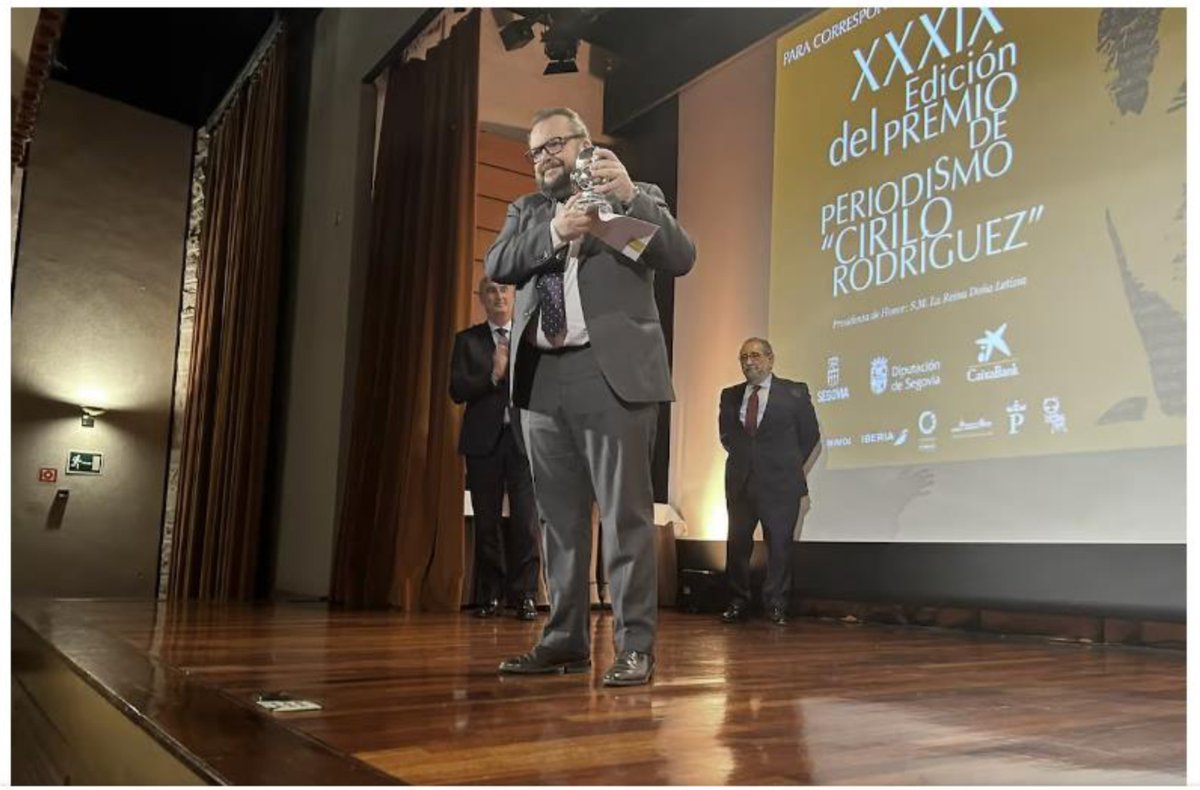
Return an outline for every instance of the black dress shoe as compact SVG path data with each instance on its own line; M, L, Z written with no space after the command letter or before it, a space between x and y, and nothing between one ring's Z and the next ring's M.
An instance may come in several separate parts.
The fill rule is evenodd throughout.
M516 617L521 620L532 620L536 619L538 611L535 601L532 597L526 597L520 603L517 610Z
M719 617L723 623L733 623L740 622L746 619L747 615L743 606L736 603L731 603Z
M589 657L578 657L564 656L545 649L539 645L527 653L512 657L499 664L499 672L503 674L533 675L550 674L568 674L588 672L592 664Z
M618 653L613 663L603 676L603 684L607 686L630 686L646 684L652 679L655 664L653 655L645 652L625 650Z
M787 617L785 608L781 606L772 606L768 608L767 617L770 621L776 625L785 625L787 622Z
M496 616L499 611L499 603L498 599L491 599L476 610L474 616L478 618L487 618Z

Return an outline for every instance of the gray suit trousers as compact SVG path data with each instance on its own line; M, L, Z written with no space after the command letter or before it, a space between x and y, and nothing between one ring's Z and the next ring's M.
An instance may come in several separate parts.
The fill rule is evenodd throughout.
M657 587L651 458L657 423L658 403L626 403L617 398L605 380L591 348L541 355L533 381L528 409L522 410L522 422L539 513L543 523L543 553L552 608L540 643L557 654L590 655L589 569L591 564L591 514L593 500L599 505L605 566L613 608L615 649L653 652L657 617Z

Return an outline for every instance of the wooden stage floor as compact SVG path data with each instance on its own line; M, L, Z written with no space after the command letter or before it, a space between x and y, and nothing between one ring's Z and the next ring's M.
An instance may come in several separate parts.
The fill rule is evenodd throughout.
M14 644L19 623L57 648L91 684L126 705L126 714L157 731L160 742L176 742L209 767L209 781L295 783L297 778L269 766L307 765L304 783L523 784L1182 784L1185 780L1185 654L1181 651L1094 646L949 631L797 620L780 629L758 619L739 626L724 626L712 616L661 611L657 674L651 687L607 690L599 680L611 657L611 613L593 613L596 663L591 674L534 678L497 677L497 662L530 646L544 621L480 620L464 615L339 611L317 604L157 607L151 602L23 601L14 604ZM280 690L322 702L323 711L271 716L253 706L256 693Z

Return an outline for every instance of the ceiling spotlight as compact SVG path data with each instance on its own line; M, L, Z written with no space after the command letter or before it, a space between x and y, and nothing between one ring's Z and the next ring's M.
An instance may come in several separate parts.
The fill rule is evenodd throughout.
M541 25L541 38L548 64L543 71L544 75L577 73L579 69L576 62L580 41L587 39L589 31L605 11L604 9L494 9L493 13L505 50L510 51L526 46L535 36L534 25Z
M532 41L534 37L533 28L534 20L530 18L521 18L508 23L499 31L505 51L511 51L522 48Z
M579 43L578 38L563 38L555 36L548 35L544 37L544 49L546 57L550 61L543 72L544 75L571 73L578 73L578 68L575 62Z
M553 61L547 64L542 75L548 75L572 73L577 73L579 69L573 60L567 61Z

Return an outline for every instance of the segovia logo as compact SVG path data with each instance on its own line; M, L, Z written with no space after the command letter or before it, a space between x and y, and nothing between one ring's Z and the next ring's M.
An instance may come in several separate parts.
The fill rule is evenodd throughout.
M850 395L849 387L839 386L840 378L840 357L835 355L827 358L827 387L817 391L817 403L825 403L848 399Z
M827 387L834 387L838 386L840 379L840 357L836 355L827 358Z
M882 394L887 390L888 378L888 357L880 356L875 358L871 361L870 378L871 390L876 395Z

